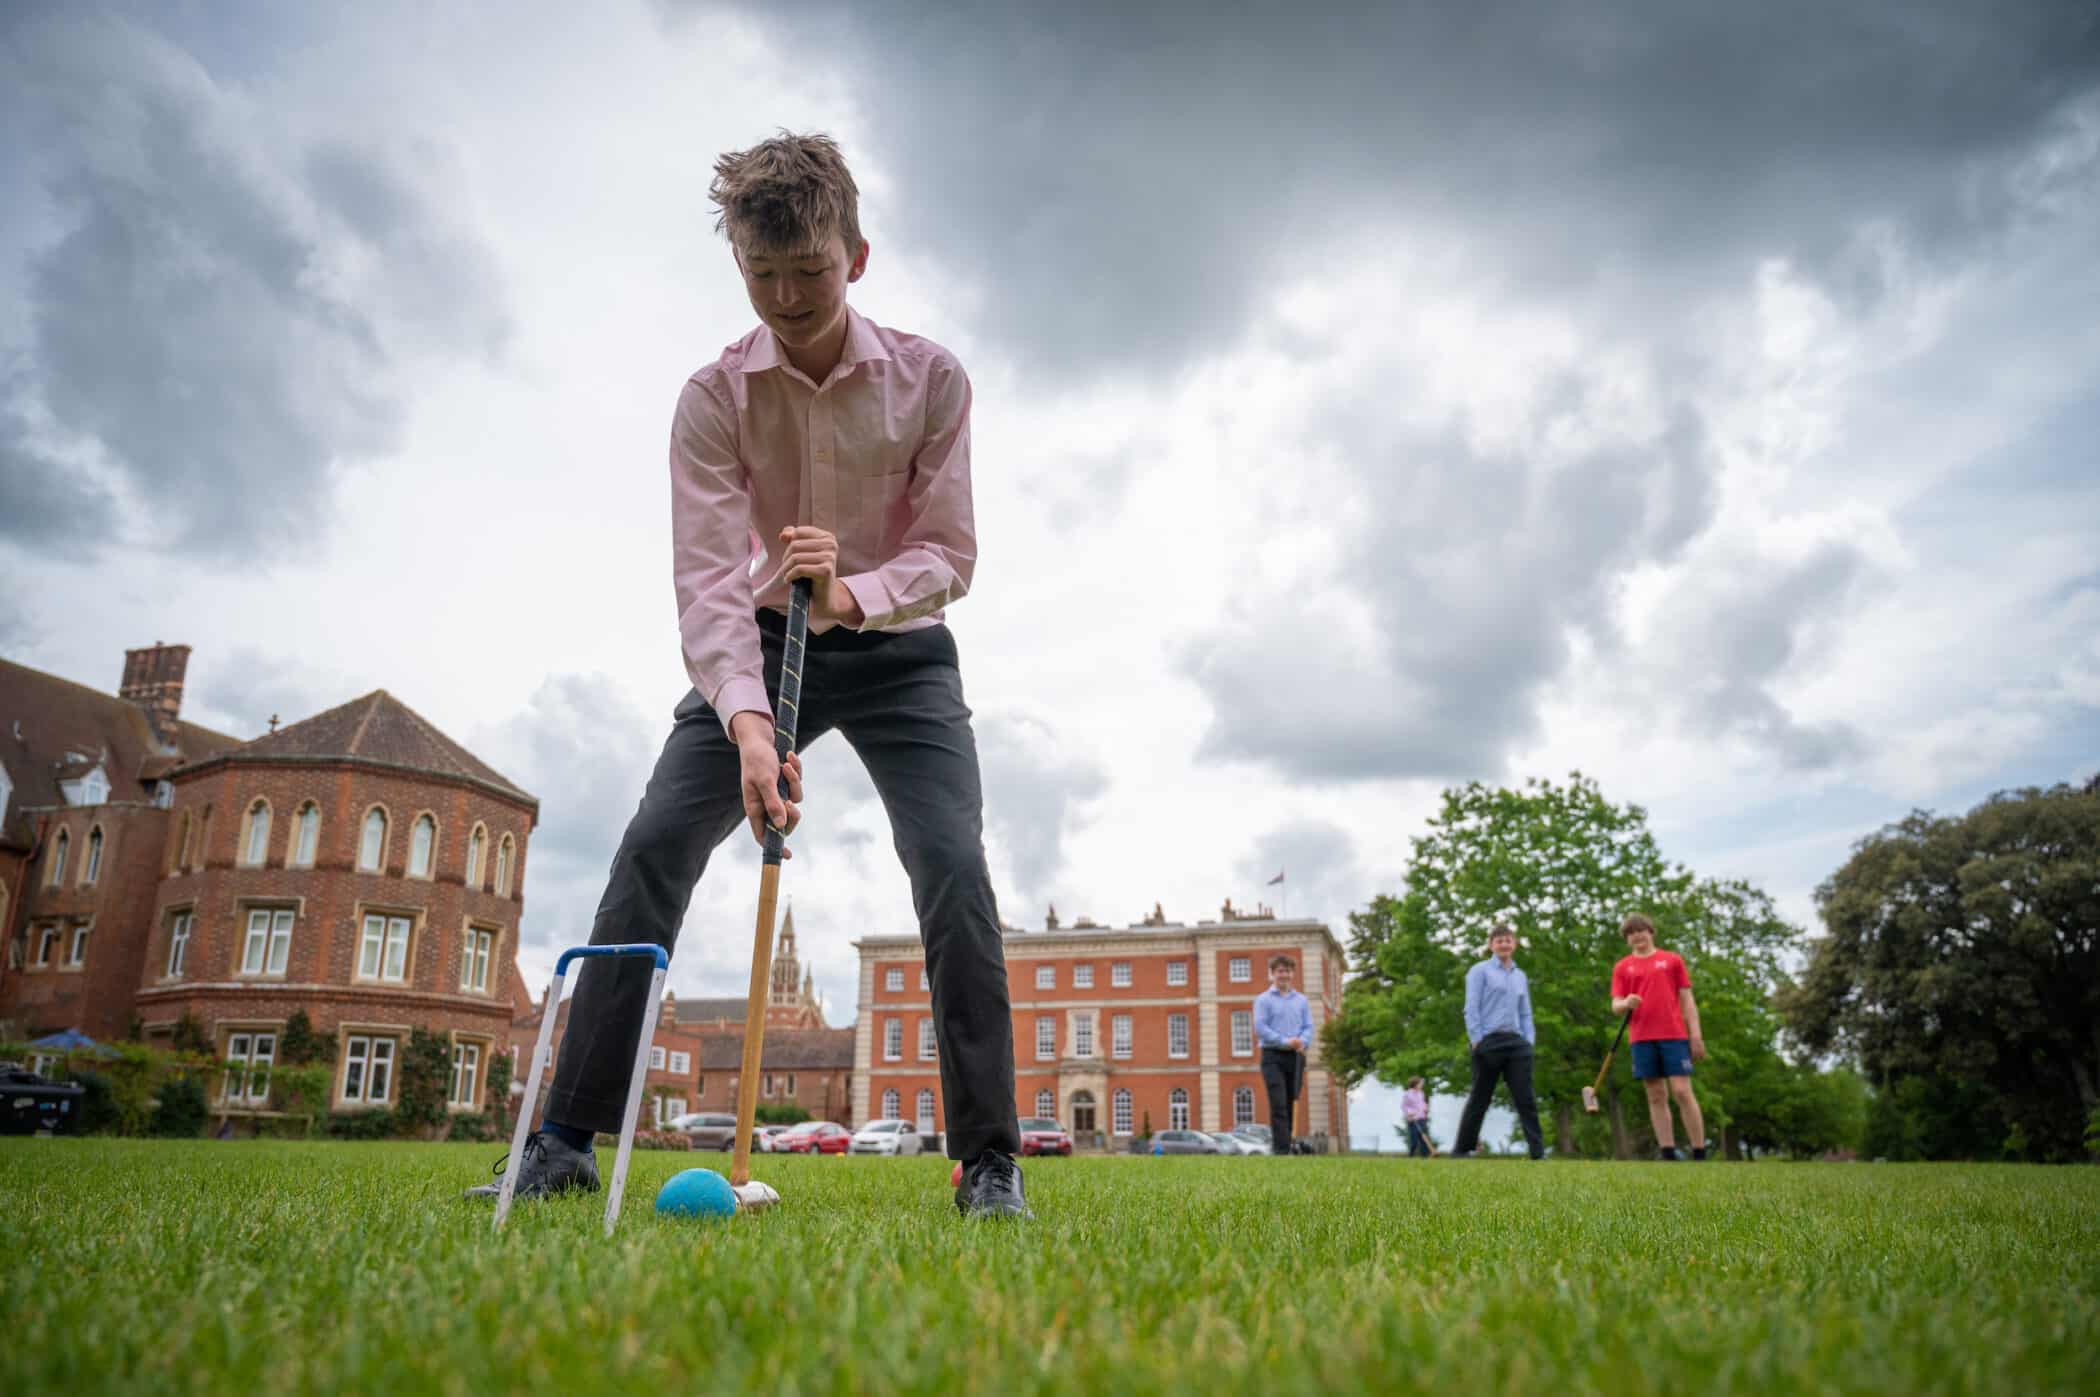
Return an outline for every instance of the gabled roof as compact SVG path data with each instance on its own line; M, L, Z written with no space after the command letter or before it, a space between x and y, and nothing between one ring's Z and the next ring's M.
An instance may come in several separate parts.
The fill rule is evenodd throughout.
M851 1069L854 1065L855 1028L803 1030L773 1029L765 1032L760 1068L773 1071L796 1070ZM701 1070L714 1072L735 1071L741 1066L742 1035L708 1035L702 1039Z
M218 754L214 761L342 761L451 777L472 783L536 808L539 802L382 688L347 703L258 738L234 751ZM187 771L211 763L191 763Z
M26 848L33 838L33 828L24 808L64 805L59 780L73 779L100 764L111 782L110 799L118 801L150 800L152 784L181 760L198 761L239 745L239 739L190 723L175 723L173 752L160 746L145 710L135 702L0 658L0 759L13 786L0 844Z
M675 1006L675 1021L679 1024L711 1023L720 1020L741 1024L745 1020L747 1003L742 996L704 999L678 1000Z

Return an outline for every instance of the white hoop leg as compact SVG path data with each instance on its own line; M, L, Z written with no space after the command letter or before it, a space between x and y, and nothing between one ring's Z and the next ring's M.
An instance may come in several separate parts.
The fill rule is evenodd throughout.
M607 1201L604 1219L604 1231L607 1238L613 1234L620 1210L641 1101L649 1068L654 1029L657 1024L666 970L660 963L653 970L648 1008L641 1029Z

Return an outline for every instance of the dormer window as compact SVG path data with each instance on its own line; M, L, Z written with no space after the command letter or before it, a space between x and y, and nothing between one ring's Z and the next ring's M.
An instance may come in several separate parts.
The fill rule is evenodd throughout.
M98 766L87 774L81 781L81 804L89 806L96 806L105 803L109 795L110 785L102 769Z

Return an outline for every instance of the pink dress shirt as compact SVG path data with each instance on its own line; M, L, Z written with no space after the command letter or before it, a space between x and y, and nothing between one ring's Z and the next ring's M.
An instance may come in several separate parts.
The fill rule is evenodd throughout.
M977 556L969 468L970 383L955 357L932 341L880 327L847 308L848 333L840 361L821 386L791 366L770 329L758 327L687 381L678 400L670 444L674 583L684 659L694 686L715 710L726 731L737 711L772 712L765 690L755 607L787 608L779 531L797 523L825 529L838 538L840 578L865 614L860 630L906 631L934 625L968 587Z

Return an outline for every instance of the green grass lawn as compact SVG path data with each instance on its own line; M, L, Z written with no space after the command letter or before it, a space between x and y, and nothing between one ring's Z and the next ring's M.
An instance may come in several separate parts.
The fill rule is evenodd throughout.
M729 1389L839 1394L865 1390L1298 1392L1430 1388L1449 1393L2091 1392L2100 1373L2100 1169L1937 1166L1692 1165L1413 1161L1398 1158L1054 1160L1026 1167L1034 1223L964 1225L952 1211L944 1160L766 1159L758 1173L782 1189L782 1208L724 1225L658 1219L651 1201L671 1172L724 1157L638 1152L620 1233L603 1240L598 1198L521 1205L503 1235L457 1189L482 1180L499 1149L471 1146L15 1139L0 1140L0 1262L8 1321L0 1350L0 1392L544 1391Z

